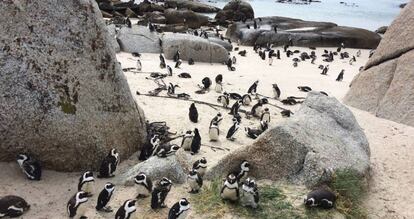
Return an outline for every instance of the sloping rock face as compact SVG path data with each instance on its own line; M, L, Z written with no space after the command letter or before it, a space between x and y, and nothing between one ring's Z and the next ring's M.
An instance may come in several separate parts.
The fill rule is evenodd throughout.
M184 24L191 28L195 29L199 28L204 25L208 25L209 23L209 19L208 17L194 12L190 10L183 9L183 10L168 9L164 11L164 13L167 25L168 24Z
M220 23L226 23L226 21L240 21L248 19L253 19L254 17L254 12L252 7L247 1L241 0L233 0L224 6L223 10L220 11L216 14L215 19Z
M141 147L145 138L145 119L142 111L134 101L127 83L116 60L114 48L110 44L109 35L95 1L90 0L57 1L49 0L37 1L22 0L18 1L0 1L0 28L3 32L0 37L0 161L13 161L18 152L27 152L39 159L46 168L65 171L77 171L97 168L111 148L117 148L122 158L126 158Z
M117 40L116 32L116 28L114 24L110 24L112 25L107 25L107 27L109 34L110 38L110 42L113 47L115 50L115 52L120 52L120 46Z
M222 46L211 42L206 39L187 34L179 34L167 33L163 36L162 41L163 41L162 46L164 54L167 59L172 59L178 50L181 54L181 59L186 60L192 59L197 62L222 63L228 60L228 51Z
M161 53L160 39L158 35L155 31L151 33L148 27L143 26L133 25L132 28L123 27L119 32L117 39L118 39L122 51L133 53L131 52L145 53Z
M351 87L344 100L346 104L375 114L376 116L409 125L414 127L414 33L414 2L411 2L403 9L401 13L391 25L386 32L383 39L372 57L370 58L365 67L365 71L359 73L352 81Z
M202 13L215 13L221 10L221 9L216 7L199 2L195 1L183 0L167 0L166 2L165 0L165 5L169 8L187 9L191 10L195 12Z
M311 92L298 111L294 116L267 132L252 145L244 147L228 155L207 173L207 178L212 178L226 174L243 160L248 160L252 166L250 173L254 178L275 180L286 179L296 183L302 183L309 187L332 180L332 174L335 170L349 168L356 170L362 176L366 175L369 169L370 161L370 151L368 142L365 135L353 115L351 111L334 98Z
M258 28L254 29L254 21L238 22L230 25L225 35L235 41L240 41L242 45L252 46L256 44L259 45L266 45L267 43L271 43L275 46L279 46L288 44L290 38L294 46L313 47L339 47L343 42L347 48L361 48L372 49L377 47L381 39L381 37L376 33L364 29L338 26L336 24L327 22L315 22L276 16L274 17L266 17L256 20ZM276 26L277 28L277 32L273 31Z

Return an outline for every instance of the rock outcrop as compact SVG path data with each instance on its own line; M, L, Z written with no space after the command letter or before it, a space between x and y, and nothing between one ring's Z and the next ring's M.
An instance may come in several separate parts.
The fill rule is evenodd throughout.
M412 12L414 9L414 2L411 1L402 11L401 13L391 25L386 32L380 44L374 54L368 61L365 67L365 71L360 72L352 81L351 87L344 100L346 104L375 114L376 116L409 125L414 127L414 33L414 15Z
M196 13L190 10L183 9L183 10L182 10L169 9L165 10L164 15L166 19L166 23L169 24L184 24L188 26L190 28L196 29L202 27L200 26L206 25L209 23L209 19L207 16Z
M232 0L224 6L224 8L216 14L215 18L219 23L224 24L228 22L226 21L241 21L254 18L254 12L252 7L247 1L241 0Z
M120 46L122 51L126 52L151 53L160 53L161 51L160 38L156 32L150 32L149 28L144 26L132 25L132 28L123 27L119 31L117 39L118 39Z
M166 33L162 39L162 47L164 54L167 59L172 59L176 52L180 51L181 55L181 59L186 60L192 59L197 62L222 63L228 60L228 51L222 46L218 44L210 42L206 39L199 37L187 34L182 34Z
M114 47L110 46L111 40L95 0L54 1L50 0L37 1L22 0L18 1L0 1L0 28L2 32L0 38L0 161L13 161L18 152L27 152L39 159L44 167L64 171L77 171L97 168L111 148L117 148L123 160L140 148L146 136L144 115L133 99L131 92L116 60Z
M367 174L370 164L370 151L368 142L364 133L350 110L333 97L328 97L316 92L311 92L295 115L279 125L263 134L253 145L243 147L229 154L207 172L206 177L210 179L222 176L241 163L242 160L248 160L251 164L251 176L261 179L265 178L273 180L287 179L292 182L305 184L308 188L330 180L335 170L351 168L362 176Z
M116 53L121 51L120 46L117 40L116 27L114 24L109 24L111 25L107 25L107 29L110 37L110 43L114 49Z
M166 0L165 3L165 5L169 8L187 9L195 12L202 13L215 13L221 10L221 9L214 6L209 5L199 2L195 1L183 0Z

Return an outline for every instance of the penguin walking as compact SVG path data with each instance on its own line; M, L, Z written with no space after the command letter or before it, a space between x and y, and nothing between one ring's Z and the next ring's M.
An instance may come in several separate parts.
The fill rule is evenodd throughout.
M225 109L226 108L227 108L230 102L229 98L229 94L225 92L224 94L219 96L217 100L217 102L221 103Z
M195 170L194 169L190 171L187 177L187 181L189 185L191 190L190 189L189 193L194 193L192 194L198 193L201 188L203 184L203 180L199 173Z
M219 137L219 133L220 133L219 129L218 122L214 121L210 124L209 131L209 135L210 141L218 141Z
M257 87L259 82L258 80L254 82L249 88L247 92L249 94L257 98Z
M67 211L70 218L72 218L78 215L81 217L79 218L85 217L84 214L86 209L84 207L84 202L85 204L88 200L88 195L87 193L83 191L80 191L75 194L75 195L71 197L67 204Z
M223 76L220 74L216 76L215 81L216 82L215 91L218 93L222 93L223 91L223 86L222 84Z
M204 177L207 167L207 161L205 157L202 158L194 162L192 168L193 169L197 171L201 177Z
M243 95L242 100L242 104L245 106L251 105L250 104L252 100L251 96L248 94L244 94L246 95Z
M261 115L261 116L260 120L263 121L267 122L265 123L270 123L270 115L269 108L265 108Z
M160 140L158 135L153 135L144 145L143 149L141 151L139 158L139 160L144 161L142 160L147 160L148 158L152 156L153 152L158 148L160 144Z
M85 171L79 179L78 187L78 191L84 191L88 197L91 197L93 195L94 191L94 185L95 179L94 181L93 173L90 171Z
M151 204L151 208L153 209L164 208L166 207L165 202L164 204L166 198L168 194L171 189L172 183L168 178L164 177L156 184L156 186L152 192Z
M194 136L191 143L191 154L197 154L199 152L201 145L201 137L199 133L199 131L196 127L194 130Z
M256 183L253 179L247 178L243 183L241 190L240 200L242 205L248 207L257 208L259 200L259 195L258 188Z
M276 100L280 99L281 92L277 84L272 84L273 92L275 99L278 99Z
M28 211L30 209L30 205L22 198L18 196L9 195L1 198L0 199L0 218L5 217L18 217L24 214L24 212Z
M239 189L238 182L235 175L231 173L227 176L227 177L222 188L220 193L220 197L225 200L236 201L238 200L239 196Z
M343 68L336 79L337 82L338 80L338 82L342 81L344 76L344 71L345 71Z
M190 121L194 122L192 123L197 123L198 121L198 113L197 109L195 105L195 103L193 103L190 105L189 112L189 117Z
M325 209L329 209L334 207L336 199L336 195L332 192L327 189L323 188L319 188L310 192L304 200L304 203L306 207L320 207Z
M26 175L27 179L39 181L41 178L42 173L42 169L39 161L38 161L32 157L27 154L21 153L20 155L19 153L16 160L24 174Z
M142 64L140 60L138 58L136 66L138 72L140 72L142 69Z
M136 185L136 189L137 193L136 198L143 198L147 197L151 194L153 185L152 182L152 180L144 173L140 172L136 177L135 175L134 181Z
M109 203L115 189L115 185L111 183L106 183L103 190L99 194L96 207L95 207L97 211L111 212L113 211L111 207L106 205Z
M238 131L240 126L239 125L239 121L235 118L232 119L233 123L233 124L228 131L226 137L226 139L233 141L235 140L235 137L234 137Z
M168 217L167 219L185 219L187 216L189 212L190 208L190 204L186 198L182 198L179 202L175 203L171 208L169 212Z
M117 211L115 215L115 219L130 219L132 214L134 214L136 210L136 205L135 207L136 201L137 200L130 199L128 200L126 200L123 204Z
M189 151L191 150L191 146L193 139L194 135L192 131L190 130L189 130L184 134L183 139L181 145L181 149L182 147L185 151Z
M99 173L98 178L105 178L114 177L114 175L113 173L115 172L120 160L119 157L119 155L116 149L111 149L109 153L104 159L101 164Z
M210 78L206 77L202 79L202 83L203 85L202 89L205 90L209 90L210 87L212 83Z
M230 112L228 113L231 115L237 115L239 110L242 103L242 101L241 100L237 100L233 105L231 108Z

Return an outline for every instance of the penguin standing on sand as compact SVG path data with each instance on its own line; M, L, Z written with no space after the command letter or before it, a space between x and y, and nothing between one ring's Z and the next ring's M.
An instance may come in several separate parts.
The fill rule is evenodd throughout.
M165 177L163 177L156 185L153 191L152 190L151 207L153 209L164 208L166 207L165 203L164 203L167 196L170 191L172 186L172 181Z
M323 69L321 74L323 75L327 75L329 69L329 65L326 65Z
M198 113L197 109L195 105L195 103L193 103L190 105L189 112L189 117L190 121L194 122L192 123L197 123L198 121Z
M138 58L136 66L138 72L140 72L142 69L142 64L140 60Z
M272 84L273 91L275 99L279 100L278 99L280 98L281 92L277 84Z
M115 219L130 219L131 215L136 212L136 205L135 207L136 201L137 200L130 199L126 201L125 201L121 207L117 210L115 217Z
M257 208L259 200L259 195L258 188L256 183L253 179L247 178L244 182L242 186L241 193L241 204L244 206L255 208Z
M237 62L237 60L235 56L233 56L232 59L232 63L234 66Z
M202 89L205 90L209 90L210 87L212 83L210 78L208 77L206 77L202 79L202 83L203 85Z
M97 211L111 212L113 211L110 206L107 206L112 196L113 192L115 189L115 185L111 183L106 183L103 190L100 193L98 197L96 208Z
M94 191L94 181L93 173L90 171L85 171L79 179L78 187L78 191L84 191L88 197L91 197L93 195Z
M29 210L30 209L30 205L22 198L18 196L9 195L1 198L0 199L0 218L5 217L17 217L22 216L24 212Z
M239 196L239 188L237 180L235 175L231 173L227 176L227 177L222 188L220 193L220 197L225 200L236 201L238 200Z
M180 68L181 63L182 65L182 60L180 59L176 62L175 67L176 68Z
M79 191L73 196L71 198L68 202L67 205L67 211L70 218L72 218L76 216L76 215L80 215L80 218L84 217L84 211L83 204L87 202L88 200L88 195L87 193L83 191ZM80 208L81 206L82 206L82 208Z
M237 115L239 110L242 103L242 102L241 100L237 100L233 105L231 108L231 110L229 114L232 115Z
M160 54L159 56L160 60L160 68L163 69L166 67L165 59L163 55L164 54Z
M174 62L178 62L179 59L180 61L180 53L177 49L177 51L173 57Z
M344 75L344 71L345 71L343 68L336 79L336 81L340 81L339 82L343 80Z
M190 204L187 199L183 198L179 201L180 202L175 203L171 208L169 212L168 217L167 219L185 219L187 216L189 212L190 208Z
M190 130L189 130L184 134L183 139L181 145L181 149L182 147L185 151L189 151L191 150L191 146L193 139L194 135L192 131Z
M172 76L173 75L173 71L171 67L168 65L167 66L167 74L168 76Z
M249 94L257 98L257 87L259 82L258 80L254 82L249 88L247 92Z
M262 114L260 119L262 120L260 121L265 121L266 123L270 123L270 115L269 108L265 108Z
M229 71L235 71L236 70L235 67L232 66L232 60L230 57L226 62L226 64L228 68Z
M201 137L199 133L199 131L196 127L194 130L194 136L191 143L191 154L197 154L199 152L201 145Z
M239 125L239 121L235 118L232 119L233 123L233 124L228 131L226 137L226 139L233 141L235 140L235 137L234 137L238 131L240 126Z
M136 185L136 189L137 193L136 198L143 198L147 197L151 194L153 185L152 182L152 181L146 174L141 172L136 177L135 175L134 181Z
M320 207L325 209L329 209L334 207L336 199L336 195L332 192L328 190L323 188L319 188L310 192L304 200L304 203L306 207Z
M242 104L245 106L251 105L250 104L252 100L251 96L248 94L244 94L246 95L243 95L242 100Z
M227 108L230 102L229 98L229 94L225 92L224 94L219 96L217 100L218 102L222 104L224 108Z
M111 149L109 153L104 159L101 164L99 173L98 178L107 178L112 177L115 175L113 173L115 172L120 160L119 157L119 155L116 149Z
M207 167L207 161L205 157L202 158L193 163L192 169L196 170L200 175L202 177L204 177Z
M190 187L191 191L188 192L193 194L198 193L201 188L203 184L203 180L199 173L195 170L194 169L190 171L187 177L187 181Z
M223 91L222 80L223 82L223 76L220 74L216 76L215 81L216 82L215 91L218 93L222 93Z
M23 172L29 180L37 180L37 181L41 179L42 172L42 168L41 167L40 162L35 159L31 157L27 154L22 153L17 155L17 162Z
M139 160L144 161L142 160L146 160L152 155L156 148L158 148L160 144L160 140L158 135L153 135L144 145L143 149L141 151L139 158Z
M211 126L214 122L218 123L216 124L219 125L223 119L222 115L219 111L216 116L211 120L210 125Z
M215 121L211 123L209 129L209 135L210 141L218 141L219 137L219 133L220 133L219 129L218 122Z

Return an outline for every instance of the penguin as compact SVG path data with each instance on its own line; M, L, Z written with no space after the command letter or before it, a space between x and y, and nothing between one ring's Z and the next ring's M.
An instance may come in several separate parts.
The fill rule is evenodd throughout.
M194 130L194 135L193 139L191 143L191 154L197 154L199 152L201 145L201 137L199 133L199 131L196 127Z
M140 60L138 58L136 67L138 72L140 72L142 69L142 64Z
M226 62L226 64L228 68L229 71L233 71L236 70L232 68L234 68L232 65L232 60L230 57Z
M232 59L232 63L234 66L237 62L237 60L235 56L233 56Z
M218 141L220 131L219 130L218 122L212 122L209 128L209 135L210 141Z
M184 72L182 73L181 73L177 76L180 78L191 78L191 75L188 73Z
M229 114L231 115L235 115L239 113L238 112L242 103L242 102L241 100L237 100L233 105L231 108L231 110Z
M316 207L320 207L325 209L329 209L334 207L336 199L336 195L332 192L327 189L323 188L319 188L310 192L304 200L304 203L306 207L311 207L309 208Z
M360 57L361 55L361 50L358 50L356 54L357 57Z
M130 19L129 18L128 16L125 21L125 25L126 24L128 28L132 28L132 23Z
M211 78L206 77L202 79L203 89L205 90L209 90L210 87L212 83L210 79Z
M261 115L261 116L260 120L262 121L266 121L264 122L270 123L270 115L269 108L265 108L262 114Z
M290 117L291 113L293 113L289 110L283 110L281 113L282 117Z
M34 180L39 181L41 178L42 173L42 169L39 161L38 161L32 157L27 154L21 153L20 155L19 153L16 160L23 172L29 180Z
M220 193L220 197L225 200L236 201L238 200L239 196L239 188L237 179L235 175L231 173L227 176L227 177L221 189Z
M216 122L218 126L220 124L222 120L223 120L222 115L219 111L216 116L211 120L210 125L210 126L214 123L212 122Z
M180 61L180 53L177 49L177 51L173 57L174 62L178 62L179 59Z
M172 83L169 83L167 90L167 94L170 95L174 95L175 93L175 89L181 87L177 85L173 85Z
M270 50L268 54L269 66L271 66L273 62L273 56L274 50Z
M245 57L247 53L247 51L245 50L241 50L243 51L240 51L237 53L241 56Z
M198 113L197 109L195 105L195 103L193 103L190 105L189 112L189 117L190 121L194 122L192 123L197 123L198 121Z
M155 155L161 158L164 158L175 154L180 148L178 145L174 144L164 144L157 148L156 152L155 150Z
M242 100L242 96L240 94L236 93L229 93L229 97L232 99L237 100Z
M204 177L207 167L207 161L205 157L202 158L198 160L193 163L192 169L196 170L201 177Z
M199 173L195 170L194 169L190 171L187 177L187 181L190 187L191 191L188 192L193 194L198 193L201 188L203 184L203 180Z
M160 54L159 56L160 60L160 68L163 69L166 67L165 59L163 55L164 54Z
M243 95L242 100L242 104L245 106L251 105L250 104L252 100L251 97L249 94L244 94L246 95Z
M187 151L190 151L191 150L191 146L193 139L194 135L192 131L190 130L189 130L184 134L183 139L181 144L181 148L182 148Z
M133 52L130 54L134 57L141 57L141 54L137 52Z
M100 169L99 173L98 178L105 178L114 177L114 172L115 172L120 160L119 158L119 154L116 149L111 149L108 155L105 157L101 163Z
M96 207L95 207L97 211L111 212L113 211L110 206L107 206L107 205L111 198L115 189L115 185L111 183L106 183L103 190L99 194Z
M191 57L188 61L188 65L194 65L195 63L194 59L192 58Z
M226 137L226 139L233 141L236 139L234 137L235 135L239 129L239 123L236 118L232 118L233 124L228 131Z
M276 100L277 99L278 100L280 98L281 92L277 84L272 84L274 96Z
M216 84L215 91L218 93L222 93L223 91L222 80L223 82L223 76L220 74L216 76L215 80Z
M336 79L336 81L340 81L339 82L343 80L344 72L345 71L343 68Z
M297 87L300 91L305 92L309 92L313 90L309 87L307 86L306 86L299 86Z
M258 138L260 134L262 134L263 131L262 131L258 129L254 129L247 127L245 127L245 130L246 136L253 139L257 139Z
M298 62L296 61L294 61L293 66L293 67L297 67L298 66Z
M85 171L79 179L78 187L78 191L84 191L88 197L91 197L93 195L94 191L94 181L93 173L90 171Z
M71 197L67 204L67 211L70 218L72 218L76 216L76 215L80 215L80 218L84 217L84 211L85 209L83 207L79 209L79 207L88 201L88 195L87 193L83 191L80 191L75 194L75 195Z
M164 177L156 184L156 185L152 192L151 204L151 208L153 209L164 208L166 207L165 202L164 204L166 198L168 194L171 189L172 183L168 178Z
M135 175L134 181L136 185L136 189L137 193L136 198L144 198L149 196L150 195L151 195L153 184L152 185L152 180L144 173L140 172L136 177Z
M167 74L168 76L172 76L173 74L172 68L168 65L167 66Z
M130 219L132 214L135 213L136 209L135 203L136 205L136 200L130 199L126 201L125 201L122 206L118 209L115 215L115 219Z
M255 209L257 208L259 200L259 195L258 188L256 183L253 179L247 178L243 183L241 190L240 200L242 205L247 207L251 207Z
M148 23L148 27L150 31L150 32L154 32L155 31L155 27L152 23Z
M250 163L248 161L244 160L240 163L240 164L236 171L231 172L235 175L238 182L243 181L247 176L250 170Z
M262 107L263 105L262 101L259 100L256 104L252 107L251 114L252 115L255 117L260 117L262 113Z
M224 94L219 96L217 100L218 102L222 104L224 108L227 108L229 104L229 95L228 93L224 93Z
M321 74L323 75L327 75L329 69L329 65L328 65L324 67Z
M180 59L176 62L175 67L176 68L180 68L181 63L182 65L182 60Z
M158 135L153 135L144 145L143 149L141 151L139 158L139 160L144 161L142 160L146 160L152 155L156 148L158 148L160 144L160 140Z
M190 204L186 198L182 198L179 202L175 203L171 208L169 212L168 217L167 219L185 219L187 216L190 209Z
M22 198L18 196L17 196L10 195L0 198L0 218L5 217L18 217L24 214L24 212L28 211L30 209L30 205Z
M257 87L259 82L258 80L254 82L249 88L247 92L247 93L253 95L251 96L256 96L257 94Z

